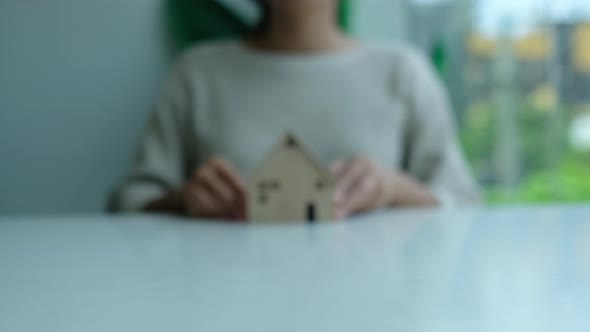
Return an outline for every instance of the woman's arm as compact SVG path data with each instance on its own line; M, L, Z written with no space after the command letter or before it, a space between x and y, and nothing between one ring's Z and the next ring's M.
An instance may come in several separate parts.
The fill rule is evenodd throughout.
M229 162L221 158L214 158L193 169L197 148L191 138L192 108L196 106L191 93L192 89L188 75L193 69L187 59L183 60L174 69L156 110L152 116L143 138L131 172L113 196L111 209L117 211L136 211L159 212L188 215L193 217L219 219L217 218L243 220L245 216L245 186L237 172Z
M363 157L337 162L332 166L332 171L337 181L337 185L334 199L338 217L343 218L355 213L390 207L428 207L479 204L479 190L469 171L458 142L457 136L445 90L427 61L417 54L409 53L399 78L403 85L403 96L408 112L407 126L405 135L406 157L404 169L393 169L379 165L368 159Z
M188 115L190 104L190 98L188 82L185 69L179 64L174 68L166 85L162 96L157 104L155 112L151 116L141 141L130 172L111 198L111 210L118 211L141 211L176 212L180 211L178 192L183 185L186 179L188 160L187 135Z
M406 134L406 167L404 171L412 178L421 183L433 193L440 205L445 206L478 204L480 200L479 188L471 173L458 140L457 133L446 90L432 67L426 59L417 53L409 52L404 76L407 80L405 95L409 119Z

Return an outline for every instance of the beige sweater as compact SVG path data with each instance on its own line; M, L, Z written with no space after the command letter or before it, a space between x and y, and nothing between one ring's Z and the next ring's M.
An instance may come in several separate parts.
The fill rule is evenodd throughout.
M175 67L145 133L132 169L114 196L115 210L138 210L147 203L181 187L193 169L213 156L223 156L232 161L246 179L253 171L273 145L288 131L294 132L327 164L335 160L362 155L394 169L402 169L427 186L436 194L443 206L461 206L479 202L478 188L471 176L458 143L445 91L427 61L412 50L401 47L362 46L354 50L314 55L272 54L249 49L237 41L201 45L187 52Z

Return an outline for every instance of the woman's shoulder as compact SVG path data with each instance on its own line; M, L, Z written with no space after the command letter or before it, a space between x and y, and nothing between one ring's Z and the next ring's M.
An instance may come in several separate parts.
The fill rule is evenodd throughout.
M192 46L180 54L176 63L181 66L188 65L193 65L201 63L211 64L211 62L221 62L225 61L227 57L235 53L239 45L239 40L228 39L230 40L206 41Z
M438 79L434 67L426 54L413 46L401 43L391 43L387 44L381 43L374 43L365 46L369 55L368 62L373 66L378 66L378 70L388 76L400 90L406 90L416 86L425 86Z
M365 43L363 46L371 61L379 63L385 63L401 69L402 68L409 69L414 68L417 66L423 66L429 64L426 55L421 51L415 47L405 43L379 42L371 42L369 43Z

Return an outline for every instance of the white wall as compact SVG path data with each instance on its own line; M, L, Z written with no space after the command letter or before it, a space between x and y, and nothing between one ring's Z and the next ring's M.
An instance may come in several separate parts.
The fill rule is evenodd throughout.
M135 143L156 95L167 64L160 0L0 0L0 213L50 213L98 211L103 209L106 195L127 168Z

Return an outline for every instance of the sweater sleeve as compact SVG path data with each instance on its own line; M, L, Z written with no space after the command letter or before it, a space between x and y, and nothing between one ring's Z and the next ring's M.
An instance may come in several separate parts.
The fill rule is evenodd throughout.
M470 171L459 143L448 97L442 83L427 60L416 52L411 52L408 56L403 77L405 82L407 103L409 110L406 137L406 167L409 174L430 188L437 198L442 207L453 207L474 205L480 203L480 194L478 186Z
M189 92L189 84L186 73L179 64L171 73L162 95L156 105L156 109L151 116L140 143L130 172L112 196L110 202L110 209L114 211L141 211L147 204L164 196L168 193L181 187L186 178L187 156L187 118L190 107Z

